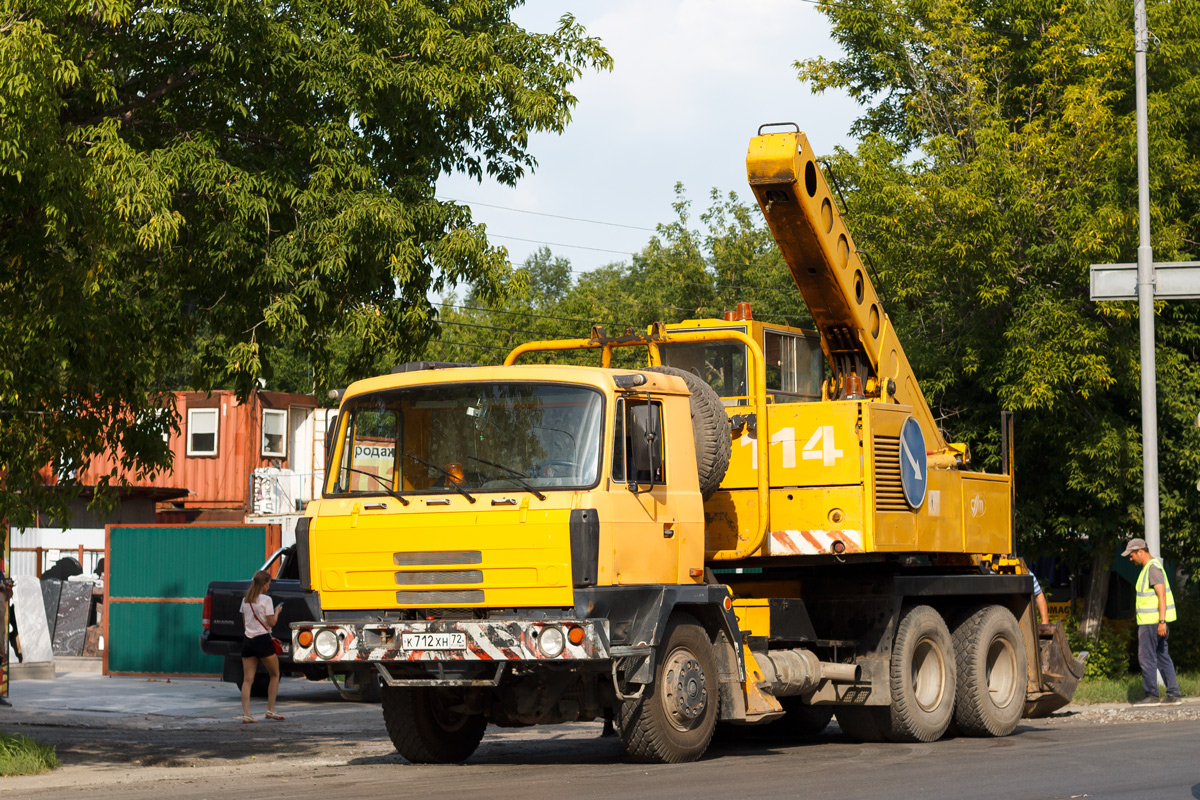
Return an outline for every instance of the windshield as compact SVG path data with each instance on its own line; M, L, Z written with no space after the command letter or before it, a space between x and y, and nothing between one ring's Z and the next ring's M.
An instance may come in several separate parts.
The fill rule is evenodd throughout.
M529 383L471 383L404 388L353 398L342 411L345 419L338 461L326 491L331 494L380 494L393 492L501 491L590 487L598 483L602 432L603 395L597 390L578 386Z

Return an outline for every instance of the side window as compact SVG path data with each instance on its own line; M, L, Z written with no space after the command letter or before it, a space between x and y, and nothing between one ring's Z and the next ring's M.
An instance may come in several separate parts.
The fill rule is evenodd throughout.
M218 452L219 408L197 408L188 410L186 456L215 456Z
M626 400L621 398L616 401L616 409L614 417L613 457L611 472L613 481L622 483L626 482L627 441L625 421L626 413Z
M639 484L661 485L665 483L664 448L661 420L661 403L630 398L623 401L625 409L624 419L624 445L615 448L614 457L619 451L623 459L622 480ZM617 473L618 465L614 463L614 478Z
M820 399L823 376L823 362L818 340L811 340L803 336L785 333L766 331L764 335L764 349L767 388L775 402L802 402Z
M287 412L282 410L264 409L262 413L262 432L261 455L273 457L286 457L287 427L288 419Z

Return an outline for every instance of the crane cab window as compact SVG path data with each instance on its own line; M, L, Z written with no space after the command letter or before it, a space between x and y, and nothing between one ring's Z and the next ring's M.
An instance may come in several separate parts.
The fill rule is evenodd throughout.
M661 414L661 403L632 398L622 398L617 401L615 420L612 478L616 482L626 483L631 486L660 485L665 484L664 449Z
M819 400L821 396L821 385L823 378L823 362L818 342L801 335L766 330L764 334L764 351L766 371L766 385L774 403L803 402Z
M725 406L744 405L747 401L748 389L745 345L732 342L712 342L708 343L681 343L659 346L660 358L663 365L682 369L698 376L710 385L722 399Z

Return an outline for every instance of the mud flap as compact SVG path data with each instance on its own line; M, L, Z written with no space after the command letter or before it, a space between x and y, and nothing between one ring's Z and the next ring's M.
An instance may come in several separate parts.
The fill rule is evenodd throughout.
M1038 652L1041 671L1038 691L1027 691L1024 718L1041 718L1065 706L1070 702L1083 675L1088 654L1084 652L1077 658L1071 653L1062 624L1038 625Z
M743 657L745 665L746 678L743 685L745 702L745 722L767 722L782 717L785 713L778 699L760 688L765 679L750 648L743 643Z

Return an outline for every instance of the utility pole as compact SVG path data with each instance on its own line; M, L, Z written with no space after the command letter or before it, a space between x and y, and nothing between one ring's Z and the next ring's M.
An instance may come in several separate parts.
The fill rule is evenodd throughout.
M1134 0L1135 32L1136 127L1137 147L1139 244L1136 264L1093 264L1090 271L1091 301L1138 301L1144 490L1144 538L1152 555L1160 557L1160 525L1154 321L1154 300L1200 299L1200 262L1170 262L1154 264L1150 239L1150 215L1147 117L1147 77L1146 56L1149 40L1145 0Z
M1136 129L1137 146L1139 245L1137 252L1137 282L1139 315L1144 489L1144 537L1152 556L1160 557L1159 499L1154 314L1155 276L1150 235L1150 210L1148 174L1147 89L1147 53L1149 37L1145 0L1134 0L1135 33Z

